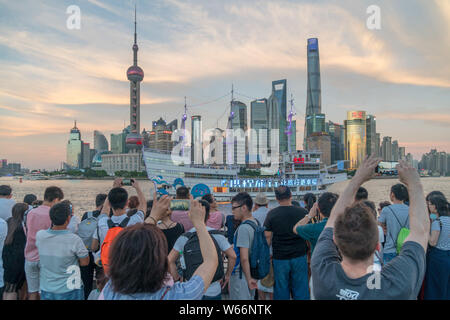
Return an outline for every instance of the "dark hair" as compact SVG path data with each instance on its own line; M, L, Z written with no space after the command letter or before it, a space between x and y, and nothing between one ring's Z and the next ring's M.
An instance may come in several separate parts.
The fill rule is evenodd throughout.
M379 207L382 209L385 207L389 206L392 204L388 201L384 201L379 203Z
M111 189L109 193L108 194L108 199L110 203L112 209L124 209L127 203L128 198L128 194L126 190L124 188L120 187L116 187L116 188Z
M303 196L303 200L305 203L305 209L309 212L313 206L317 199L315 195L312 193L307 193Z
M400 201L407 201L409 200L408 191L405 185L404 185L400 183L393 185L391 188L391 193L393 193L395 198Z
M355 200L358 201L363 200L367 200L368 198L368 191L363 187L359 187L359 188L355 196Z
M338 216L335 223L334 234L337 245L342 255L356 261L363 261L369 258L375 251L378 241L378 229L376 220L374 218L370 208L362 202L356 202L351 206L346 208L343 214Z
M275 193L276 199L280 201L283 200L290 199L292 195L291 191L289 187L284 185L280 185L282 186L278 186L275 190Z
M107 276L105 275L103 270L102 268L98 268L98 271L96 271L96 285L98 290L101 291L102 291L104 287L108 281L109 280Z
M128 203L128 207L131 209L135 209L139 206L140 202L139 204L139 198L136 196L131 196L129 199Z
M124 228L116 237L113 241L110 250L110 262L109 276L114 291L123 294L146 293L153 293L161 289L167 277L168 267L168 257L167 259L168 246L166 238L161 230L156 225L143 223L144 224L137 224Z
M293 207L294 206L301 207L300 203L298 201L294 200L292 202Z
M153 200L148 200L147 203L147 208L145 218L146 218L150 215L153 205Z
M431 197L438 196L439 196L445 199L446 201L446 198L444 194L440 191L433 191L429 193L426 197L426 201L429 201Z
M435 206L438 214L439 214L440 218L442 216L449 216L449 204L445 198L438 195L434 195L429 198L429 202Z
M377 219L377 215L376 206L374 202L372 201L366 200L361 202L368 207L369 207L369 208L375 219Z
M189 199L189 189L185 186L181 186L176 189L176 199Z
M63 201L52 206L49 213L50 217L50 219L53 225L58 226L65 225L63 224L67 221L68 217L72 215L71 206L70 208L71 205L69 201Z
M205 221L204 219L205 223L206 223L209 218L210 209L210 205L208 201L202 199L198 201L200 202L199 203L203 206L205 207Z
M43 204L43 200L35 200L34 202L33 200L32 206L39 206Z
M8 185L0 185L0 196L7 196L11 195L12 191L11 187Z
M213 194L206 194L204 195L203 195L201 199L206 201L210 204L211 204L215 201L213 201L214 199L212 195Z
M51 202L57 199L61 200L64 199L64 195L62 189L56 186L50 186L45 189L44 196L44 201Z
M324 217L329 217L332 210L332 209L337 201L339 196L336 194L329 192L325 192L319 197L318 202L318 206L320 211Z
M33 202L37 200L37 199L36 195L32 194L28 194L24 196L23 202L29 205L32 205Z
M103 205L107 197L107 194L101 193L99 194L97 194L95 201L96 208L97 208Z
M253 201L250 195L246 192L240 192L233 197L231 202L235 202L239 204L240 205L244 205L249 209L247 210L251 211L253 206Z
M24 203L17 203L13 206L12 211L12 217L7 220L7 225L8 229L6 239L5 237L4 245L8 245L12 243L14 241L14 237L15 233L18 228L22 228L22 223L24 218L24 214L29 208L28 204Z

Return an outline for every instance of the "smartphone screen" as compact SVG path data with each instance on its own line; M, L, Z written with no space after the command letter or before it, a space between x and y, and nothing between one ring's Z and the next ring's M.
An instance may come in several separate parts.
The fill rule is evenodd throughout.
M396 167L399 163L400 162L388 161L381 161L376 168L376 172L385 175L398 175L398 171Z
M122 182L123 185L126 186L131 186L131 179L123 179Z
M176 210L177 211L188 211L190 208L190 200L184 199L175 199L170 201L170 210L172 211Z

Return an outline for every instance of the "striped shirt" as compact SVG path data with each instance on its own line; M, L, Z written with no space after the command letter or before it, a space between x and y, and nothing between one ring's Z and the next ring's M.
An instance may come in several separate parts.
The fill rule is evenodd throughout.
M438 249L446 251L450 250L450 217L446 216L442 216L438 220L434 220L432 223L431 227L431 231L440 231L438 241L436 247Z

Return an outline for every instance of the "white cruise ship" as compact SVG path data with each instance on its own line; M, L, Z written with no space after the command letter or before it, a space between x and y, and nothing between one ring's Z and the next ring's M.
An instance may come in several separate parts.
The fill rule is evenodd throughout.
M206 185L218 201L228 201L239 192L248 192L253 198L259 192L264 192L270 200L275 199L274 188L280 185L288 185L291 189L294 200L301 199L304 194L309 193L319 194L325 192L328 186L334 183L347 180L347 173L330 174L321 161L321 152L299 151L280 155L279 170L276 175L252 177L239 176L240 167L205 165L177 165L172 161L171 153L143 148L143 158L149 180L158 177L159 185L164 185L169 194L175 195L176 179L181 179L188 188L200 184Z

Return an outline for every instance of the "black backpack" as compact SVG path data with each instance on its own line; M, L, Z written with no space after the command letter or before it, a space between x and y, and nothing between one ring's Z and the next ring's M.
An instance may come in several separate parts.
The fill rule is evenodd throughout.
M183 272L183 277L185 280L189 280L195 272L198 267L203 263L203 258L201 253L199 240L196 232L188 232L182 235L188 239L183 249L183 253L182 254L184 259ZM224 275L224 269L222 255L222 251L219 246L215 238L211 236L217 251L218 257L218 267L214 276L212 282L218 281L223 279ZM212 230L208 232L211 235L215 234L219 234L223 235L223 232L216 230Z

